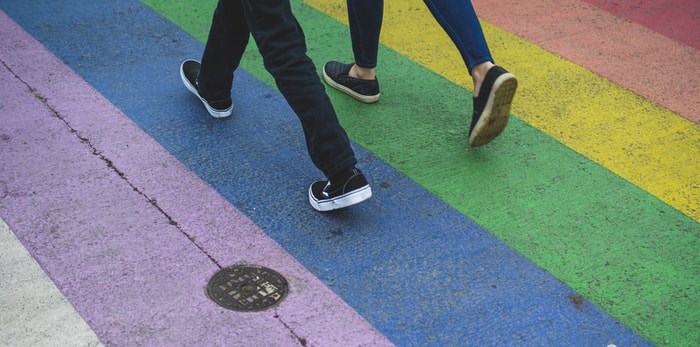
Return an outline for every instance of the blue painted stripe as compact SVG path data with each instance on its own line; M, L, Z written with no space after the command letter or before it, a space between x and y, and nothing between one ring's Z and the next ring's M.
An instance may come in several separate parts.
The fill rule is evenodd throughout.
M573 290L552 277L466 218L362 148L355 146L361 166L374 184L375 195L370 201L344 211L320 215L308 206L306 188L319 174L308 159L297 119L278 93L243 71L237 72L234 90L235 113L231 119L219 120L208 117L199 103L180 85L178 65L185 58L198 58L204 45L137 1L20 1L0 0L0 7L187 166L234 204L392 341L400 345L520 344L555 345L643 345L647 342L588 302L578 307L571 302ZM229 240L236 243L236 234Z

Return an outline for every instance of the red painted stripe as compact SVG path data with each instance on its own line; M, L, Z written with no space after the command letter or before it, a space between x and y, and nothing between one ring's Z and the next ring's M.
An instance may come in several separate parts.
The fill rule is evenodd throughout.
M633 92L694 122L700 122L700 50L671 39L640 24L624 19L582 0L505 0L501 1L473 0L477 13L482 19L538 45L596 73Z
M663 35L700 50L700 0L583 0L589 3L614 14L619 17L638 23Z

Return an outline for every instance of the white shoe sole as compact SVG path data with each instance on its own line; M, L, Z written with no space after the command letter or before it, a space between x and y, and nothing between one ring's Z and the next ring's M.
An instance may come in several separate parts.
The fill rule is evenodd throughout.
M469 137L469 146L476 147L485 145L501 134L507 125L508 120L513 99L518 85L516 77L510 73L505 73L497 78L489 94L487 102L480 118Z
M309 201L312 207L316 210L322 212L334 210L354 205L366 200L372 196L371 186L367 185L367 186L340 196L334 199L325 201L319 201L315 199L310 188L309 189Z
M222 110L218 110L211 107L205 99L200 96L197 90L189 81L186 77L184 73L183 66L185 62L183 62L180 67L180 73L181 79L183 83L189 91L195 95L203 104L207 110L210 115L215 118L225 118L231 116L232 112L233 105L232 105L226 109Z

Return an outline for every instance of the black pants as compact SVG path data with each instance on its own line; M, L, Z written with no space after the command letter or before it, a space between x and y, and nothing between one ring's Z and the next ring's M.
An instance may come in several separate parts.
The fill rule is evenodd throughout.
M209 100L222 100L230 97L234 71L239 65L250 35L255 39L266 69L273 76L280 91L300 120L304 131L308 152L314 164L328 177L357 163L346 133L339 123L334 109L317 74L315 65L306 54L306 46L304 34L293 14L288 0L220 0L215 11L208 39L202 59L202 65L198 80L200 95Z

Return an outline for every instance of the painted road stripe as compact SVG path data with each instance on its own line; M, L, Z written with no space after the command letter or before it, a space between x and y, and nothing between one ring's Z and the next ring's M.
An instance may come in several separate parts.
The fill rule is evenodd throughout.
M253 345L345 345L390 345L388 341L251 222L144 133L117 109L0 12L0 83L2 94L0 113L0 212L55 282L95 330L100 339L107 345L139 346L144 345L230 345L248 341ZM276 309L258 313L237 313L223 309L207 299L204 287L219 264L225 266L242 262L263 265L281 272L290 281L291 293ZM9 332L32 328L20 320L13 323ZM3 302L18 300L3 289Z
M700 51L673 40L640 25L623 20L607 12L580 0L551 0L493 1L474 0L475 5L481 18L493 24L540 46L610 80L614 83L635 93L694 122L700 122ZM668 10L676 5L666 5Z
M11 231L4 221L0 218L0 248L2 252L0 259L0 327L0 346L101 346L95 334L51 281Z
M226 121L211 119L182 86L176 73L181 60L200 53L204 46L143 6L132 2L106 2L91 7L87 2L46 2L38 6L14 2L2 5L35 36L183 162L253 220L396 344L448 345L468 341L479 344L526 343L539 345L587 343L597 345L613 342L622 345L647 343L571 290L402 175L362 149L356 148L362 168L377 181L374 199L351 209L329 214L318 214L306 204L306 185L319 174L307 158L299 124L279 94L242 71L237 74L234 93L237 106L233 118ZM275 187L274 195L260 187ZM57 17L56 12L70 17ZM69 11L80 7L79 13Z
M503 65L520 77L518 97L511 109L515 115L573 149L647 191L699 222L700 220L700 176L695 168L700 166L700 126L651 103L644 99L605 80L583 68L550 53L528 42L485 22L484 30L495 58ZM461 60L456 50L448 50L452 43L419 0L388 2L385 10L382 43L465 88L466 70L462 64L454 64ZM312 0L304 2L320 9L339 20L346 21L346 12L341 5L345 0L322 1ZM335 44L335 50L350 46L347 36L345 40Z
M587 2L611 12L620 17L639 23L652 29L668 37L693 47L700 50L700 3L696 0L647 0L641 3L633 1L624 1L612 2L600 0L584 0Z
M466 145L467 118L464 104L470 96L454 98L465 93L463 89L418 66L392 51L382 47L380 55L384 62L383 99L379 104L366 107L339 93L329 92L343 123L353 139L497 236L622 321L657 342L696 339L700 312L691 298L700 296L700 282L696 277L700 266L698 237L700 227L698 223L603 168L591 162L515 118L502 138L479 150L467 150ZM310 8L296 3L296 13L304 26L311 53L317 63L339 58L339 42L347 42L347 29ZM202 2L180 2L176 6L169 2L149 2L196 37L205 38L211 16L205 11L195 12ZM270 85L274 84L262 68L255 50L247 50L251 54L244 60L245 68Z

